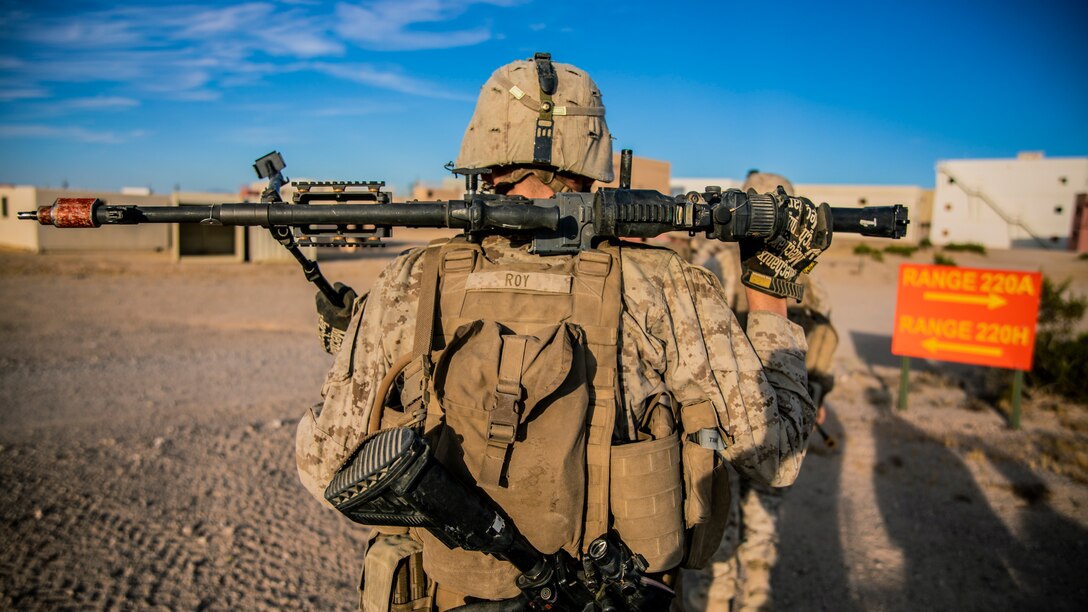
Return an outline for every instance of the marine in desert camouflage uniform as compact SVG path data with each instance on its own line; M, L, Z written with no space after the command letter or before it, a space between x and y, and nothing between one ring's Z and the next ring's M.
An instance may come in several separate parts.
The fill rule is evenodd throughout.
M805 339L801 328L787 320L785 299L747 289L752 309L743 328L729 307L717 279L703 268L691 265L669 250L627 243L618 250L622 284L618 366L620 394L612 445L631 441L654 399L667 392L678 407L709 401L726 446L722 455L741 475L776 487L790 484L798 475L816 412L806 388ZM543 164L534 158L533 137L543 85L540 63L529 60L503 66L483 85L476 111L466 131L457 166L493 168L490 187L497 193L547 198L558 191L587 189L593 180L610 181L613 177L611 142L598 89L585 72L566 64L553 64L559 87L550 97L568 110L555 118L551 162ZM401 254L382 272L369 292L354 301L344 333L341 347L329 345L336 358L322 390L324 402L304 414L297 430L297 460L300 477L307 490L324 504L324 486L366 435L380 381L412 350L422 271L422 248ZM565 266L574 255L542 256L530 253L527 243L493 235L481 242L486 259L504 266ZM505 585L502 596L439 584L433 593L435 607L442 610L476 598L497 599L518 593L513 584ZM324 327L338 318L318 301ZM817 214L809 203L805 213Z
M733 501L722 542L708 566L701 571L684 571L684 602L686 610L770 610L772 606L771 573L778 556L777 522L781 505L788 488L769 487L738 474L733 480ZM826 289L816 276L806 274L802 278L805 290L802 302L788 307L788 319L802 326L809 338L810 350L820 352L819 356L810 354L807 365L811 391L821 412L817 420L822 421L822 399L835 383L830 368L830 356L838 341L830 324L830 306ZM694 261L712 271L721 281L730 305L742 318L748 309L739 281L741 266L737 245L697 239L691 247ZM741 189L762 193L774 191L780 186L793 195L793 185L781 175L751 171Z

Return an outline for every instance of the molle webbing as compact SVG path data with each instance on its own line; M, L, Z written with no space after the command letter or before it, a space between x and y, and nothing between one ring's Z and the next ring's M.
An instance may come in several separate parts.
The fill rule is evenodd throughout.
M618 246L607 245L601 252L583 251L578 258L576 278L599 278L603 280L602 295L597 303L586 303L593 300L591 293L575 292L575 312L585 317L578 321L586 332L589 348L597 363L593 373L586 460L587 472L586 516L583 537L583 549L597 537L606 533L609 526L609 486L611 445L619 399L618 388L618 340L621 311L621 270ZM590 319L589 313L595 315L596 321Z
M609 459L618 403L618 345L621 310L621 270L617 247L605 244L600 250L582 252L574 258L543 258L529 263L495 264L488 261L479 245L468 243L462 239L454 239L438 252L428 251L424 258L437 260L435 264L424 261L424 278L431 265L440 268L439 309L442 326L432 326L436 339L444 348L458 327L483 316L479 301L468 300L469 294L497 296L495 310L485 314L520 334L564 320L582 329L589 355L586 366L590 397L587 416L586 449L586 492L582 547L609 530ZM508 443L491 438L487 454L495 459L486 458L481 481L500 474ZM504 341L500 381L507 381L512 391L519 346L514 338ZM511 415L497 402L502 414L492 416L492 432L499 433L508 418L516 427L518 414ZM426 312L421 297L420 316Z

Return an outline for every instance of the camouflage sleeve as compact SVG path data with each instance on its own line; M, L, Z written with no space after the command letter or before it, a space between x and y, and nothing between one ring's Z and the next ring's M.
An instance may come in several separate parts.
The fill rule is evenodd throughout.
M417 264L422 249L407 252L396 259L380 274L362 307L357 307L322 389L323 402L308 410L300 420L296 434L296 460L300 478L305 488L324 504L323 491L335 472L365 436L376 389L393 362L411 350L420 270Z
M709 399L715 407L727 446L724 454L737 470L759 482L781 487L792 483L798 474L816 411L808 397L804 361L806 346L802 330L783 317L765 312L751 313L746 336L728 305L717 281L708 271L670 258L668 271L661 279L663 310L652 333L667 344L666 383L682 405Z

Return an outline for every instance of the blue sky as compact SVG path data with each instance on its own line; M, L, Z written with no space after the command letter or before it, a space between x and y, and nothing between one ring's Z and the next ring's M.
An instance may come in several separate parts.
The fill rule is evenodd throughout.
M1049 156L1088 156L1088 55L1083 38L1088 2L935 1L795 2L582 2L525 0L381 0L329 3L277 0L254 2L0 2L0 182L113 190L123 186L233 191L253 179L251 161L273 148L284 152L289 175L323 179L383 180L401 190L414 180L437 181L446 175L441 165L454 158L479 87L495 67L543 49L590 72L602 90L616 149L629 146L638 155L670 161L674 176L741 177L750 167L779 172L798 182L932 185L936 160L970 157L1010 157L1022 150L1043 150Z

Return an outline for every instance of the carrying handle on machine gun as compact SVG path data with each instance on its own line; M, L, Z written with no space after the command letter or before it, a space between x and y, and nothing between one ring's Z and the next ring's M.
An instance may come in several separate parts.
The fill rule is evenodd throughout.
M299 263L307 280L315 285L328 300L336 307L344 307L344 296L334 288L324 276L317 262L306 257L294 242L290 227L270 225L268 229L271 234ZM286 163L278 151L273 151L257 160L253 166L259 178L268 178L268 183L261 195L261 203L284 203L279 189L289 181L282 173Z

